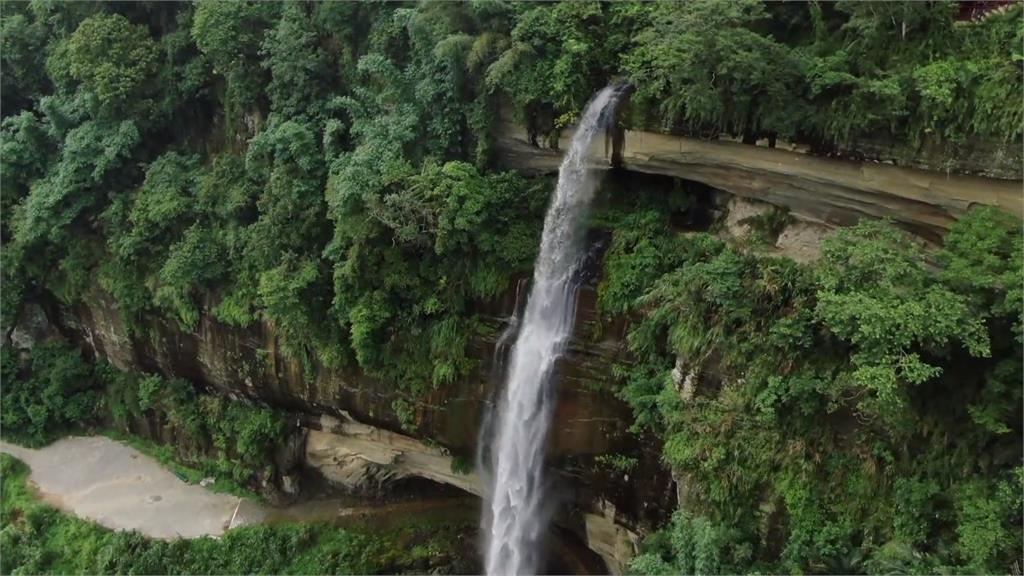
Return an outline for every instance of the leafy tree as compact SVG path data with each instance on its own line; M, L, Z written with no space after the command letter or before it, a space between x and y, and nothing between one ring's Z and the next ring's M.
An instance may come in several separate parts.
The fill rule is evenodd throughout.
M677 120L685 120L689 125L714 127L722 131L746 135L764 131L772 131L787 135L795 134L799 112L791 109L798 106L801 77L800 60L794 56L789 48L753 28L768 16L763 4L754 0L727 3L704 1L659 4L651 18L651 25L643 30L637 40L637 47L624 58L624 67L640 81L636 99L641 107L660 102L660 116L665 127L671 127Z
M956 546L957 552L964 561L967 571L987 572L998 566L1007 566L1019 560L1016 540L1019 535L1022 501L1021 494L1024 487L1024 468L1018 467L1004 478L995 481L978 480L961 485L956 496L956 512L959 523L957 530L958 540Z
M145 178L142 186L134 196L125 222L115 222L114 225L124 225L127 229L120 233L112 234L112 246L121 258L135 259L158 258L165 253L169 244L175 241L186 227L196 218L195 179L198 168L198 157L187 156L174 152L167 152L147 167Z
M265 82L259 64L259 54L264 36L278 9L277 4L260 2L222 2L215 0L205 0L198 3L193 17L192 36L197 47L212 62L215 73L223 76L228 84L224 102L229 116L249 109L260 102L259 96Z
M874 404L868 412L899 411L904 403L902 387L908 384L920 384L938 375L942 369L922 361L920 349L938 350L954 342L964 346L972 356L986 357L990 355L989 336L984 324L965 298L932 281L925 265L923 252L908 240L905 234L877 221L840 231L824 244L816 314L833 333L855 345L851 359L857 369L852 376L855 382L874 393L875 397L864 402Z
M998 571L1011 561L999 535L1020 523L1013 499L1000 500L991 478L1002 477L1019 464L1020 444L1009 437L1020 428L1019 385L1021 358L1011 329L1020 311L1003 309L1004 300L1017 286L1003 282L1014 274L1019 227L992 210L977 210L955 225L938 259L945 266L937 271L910 237L883 222L867 222L838 232L826 242L823 258L809 267L740 253L701 233L680 239L662 254L677 267L654 277L646 251L636 249L666 233L660 227L646 234L637 222L613 230L613 243L606 255L605 302L624 302L638 318L627 339L636 361L615 371L624 379L620 396L632 405L639 425L656 431L665 439L664 458L695 493L682 510L704 519L714 535L704 558L721 562L712 570L735 571L737 566L767 571L882 572L934 572L953 565L969 571ZM677 529L675 523L647 544L632 570L657 573L693 571L695 534L687 534L684 546L665 545ZM643 292L639 298L617 296L621 286Z
M142 110L149 103L146 97L150 94L153 87L151 80L157 65L157 45L144 27L133 24L119 14L106 14L100 13L85 19L69 38L66 52L61 55L67 57L68 74L86 90L95 95L100 105L108 114L123 113L132 114L127 109Z
M342 326L349 326L352 345L361 368L417 389L430 381L437 385L465 375L471 366L465 356L473 322L466 309L471 298L494 297L508 285L511 275L531 262L538 241L541 188L526 189L526 183L511 174L483 176L470 164L453 162L442 165L426 164L419 174L399 171L376 183L379 197L367 199L372 202L367 211L338 212L340 227L361 233L346 240L348 247L335 265L335 311Z
M45 65L45 50L50 35L46 25L32 14L28 3L4 3L0 11L0 78L0 88L4 95L2 114L4 118L18 113L31 106L33 99L42 95L49 88L49 80L46 75Z
M64 141L58 162L48 170L46 176L34 182L29 193L19 211L13 225L16 240L29 244L43 239L60 240L69 225L87 211L96 207L102 201L97 192L124 176L116 173L130 156L141 137L137 126L128 119L112 124L89 121L69 131Z
M21 374L9 345L3 348L4 385L2 393L3 409L0 418L5 434L31 444L42 444L75 427L91 422L96 413L98 397L95 393L91 367L76 352L58 344L41 343L32 347L31 362L26 378Z
M541 107L548 106L570 118L581 110L595 89L604 83L601 76L608 74L609 50L615 47L606 45L605 24L602 4L590 2L565 2L553 4L524 5L519 7L511 34L511 44L487 70L487 83L493 89L500 89L509 94L518 105L532 112Z
M942 277L957 292L975 300L975 305L996 317L1011 318L1018 342L1024 340L1024 319L1020 315L1024 308L1024 290L1018 281L1024 273L1024 238L1020 230L1020 223L1009 214L992 207L980 207L969 211L945 237L943 250L937 255L943 264Z
M272 111L290 117L302 115L315 116L325 97L325 89L329 86L327 60L319 45L318 35L305 6L297 2L284 4L280 18L274 30L266 35L261 48L261 65L271 72L271 79L267 89Z
M156 276L156 287L154 291L155 302L174 311L177 319L184 328L194 330L199 322L199 310L195 303L201 292L223 277L224 271L221 266L224 252L217 239L211 232L198 225L194 225L184 232L181 240L170 247L168 256Z
M0 126L1 141L0 146L0 186L4 191L0 209L4 214L9 215L17 202L28 195L30 186L33 181L42 176L53 153L54 145L47 132L46 127L37 116L29 112L23 112L17 115L5 118ZM11 235L9 218L4 218L2 225L2 235L5 242Z

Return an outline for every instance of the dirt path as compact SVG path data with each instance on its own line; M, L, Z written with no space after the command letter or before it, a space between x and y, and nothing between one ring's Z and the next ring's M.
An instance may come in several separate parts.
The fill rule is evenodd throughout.
M0 441L0 450L25 462L31 469L30 479L44 500L65 511L115 530L136 530L147 536L155 538L193 538L206 535L220 535L230 527L261 521L263 509L259 506L246 506L245 515L235 515L242 499L231 495L214 493L202 487L185 483L155 460L130 447L105 437L67 437L41 449L29 449Z
M374 504L351 498L308 501L283 508L273 508L256 501L212 492L203 487L184 482L155 460L131 447L103 436L75 436L62 439L41 449L30 449L0 441L0 450L25 462L31 469L30 478L43 500L80 518L89 519L114 530L135 530L149 537L169 539L179 537L219 536L230 528L262 522L282 522L353 521L384 525L415 515L433 514L469 519L478 516L478 499L471 497L450 497L383 504Z
M151 538L170 539L221 535L230 528L263 522L335 522L344 525L350 522L384 528L413 516L473 522L479 515L479 499L471 496L452 496L376 504L351 497L309 501L282 508L274 508L253 500L212 492L203 487L185 483L155 460L131 447L103 436L76 437L62 439L41 449L30 449L0 441L0 451L14 456L31 468L30 479L42 499L66 512L116 530L135 530ZM569 548L553 532L552 553L561 559L560 570L575 573L600 573L600 569L585 565L586 555Z

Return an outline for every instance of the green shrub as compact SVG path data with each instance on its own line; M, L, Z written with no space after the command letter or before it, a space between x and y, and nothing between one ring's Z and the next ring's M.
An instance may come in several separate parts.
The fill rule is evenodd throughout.
M189 540L150 540L136 532L112 531L86 521L70 517L37 500L27 484L28 469L22 463L6 454L0 454L0 475L4 497L0 511L0 544L4 551L0 564L0 574L84 573L203 574L287 574L458 573L473 569L473 549L462 544L477 528L472 522L433 521L411 522L380 530L363 526L341 527L324 523L278 523L237 528L218 538L205 537Z
M44 444L67 432L94 423L97 414L98 402L97 388L90 365L83 360L77 350L61 344L39 343L31 349L29 366L24 370L19 369L10 347L4 346L2 401L3 409L0 413L0 421L5 435L31 445Z
M1011 477L1021 461L1019 307L1015 292L1019 289L1021 229L1018 222L985 208L972 212L954 226L937 260L888 222L867 222L838 232L825 243L821 260L808 265L743 253L701 234L680 237L682 257L675 268L633 285L640 297L622 300L636 320L626 337L635 361L616 370L623 382L619 393L633 408L637 424L661 433L666 462L685 478L692 494L682 513L701 520L674 521L664 534L686 534L679 547L657 538L633 566L633 571L670 572L759 570L840 573L905 571L919 574L950 570L995 572L1011 570L1011 548L1019 548L1021 519ZM634 278L630 252L616 250L616 242L638 243L628 230L615 231L603 288L611 290Z

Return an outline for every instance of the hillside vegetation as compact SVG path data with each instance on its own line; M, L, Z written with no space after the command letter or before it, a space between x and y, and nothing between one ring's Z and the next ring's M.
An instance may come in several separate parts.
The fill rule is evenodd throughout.
M933 137L965 147L977 139L1019 148L1024 122L1021 6L973 23L957 23L957 2L498 2L31 2L0 3L2 282L0 326L8 340L27 303L71 307L104 290L133 332L158 317L189 333L206 317L239 328L267 322L310 378L322 367L368 374L413 397L473 375L472 342L492 329L480 316L480 303L495 299L532 269L552 181L495 170L492 125L507 104L536 137L573 123L594 90L623 77L637 86L624 123L684 134L786 137L828 151L876 136L913 146ZM611 234L598 301L604 316L628 316L630 358L607 383L633 408L636 426L664 442L664 463L692 488L671 523L645 541L632 569L638 572L982 573L1020 570L1022 467L1022 237L1020 220L992 209L972 209L933 252L887 222L865 222L828 239L819 262L802 265L678 226L694 210L694 196L679 182L676 190L613 189L591 224ZM71 348L41 345L19 358L5 346L2 426L5 436L38 443L82 426L146 416L172 422L190 440L179 456L246 485L265 472L267 452L283 432L280 412L196 394L193 383L90 366ZM136 536L103 534L21 500L23 471L4 459L4 543L20 538L16 565L35 571L367 571L431 568L419 561L379 561L380 541L369 541L366 555L292 560L320 538L364 538L309 528L253 529L234 537L275 558L210 562L231 540L183 544L143 543ZM69 554L77 535L117 553L107 557Z

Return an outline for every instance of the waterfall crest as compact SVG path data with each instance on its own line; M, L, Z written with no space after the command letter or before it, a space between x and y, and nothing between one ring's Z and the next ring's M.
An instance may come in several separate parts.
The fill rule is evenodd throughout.
M547 527L549 516L543 501L543 467L547 435L554 406L554 395L550 380L555 363L571 333L576 299L576 287L573 282L582 254L582 225L597 183L597 175L587 165L587 157L592 141L605 125L620 96L622 87L606 87L594 96L583 113L569 149L560 167L557 185L545 218L543 233L532 284L514 346L511 350L505 387L498 400L494 443L490 450L491 482L485 514L485 529L487 541L486 568L488 574L533 574L538 568L540 542Z

